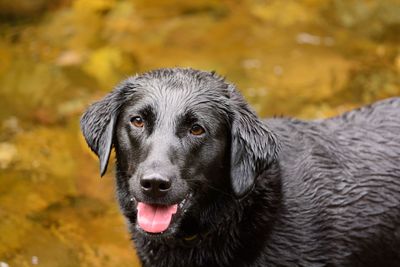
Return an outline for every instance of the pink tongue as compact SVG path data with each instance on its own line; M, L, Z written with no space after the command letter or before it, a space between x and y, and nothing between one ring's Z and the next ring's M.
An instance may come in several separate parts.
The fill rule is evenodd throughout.
M141 228L147 232L154 233L159 233L165 231L169 227L172 217L177 211L177 204L168 206L152 205L140 202L139 202L137 206L138 213L137 217L138 223Z

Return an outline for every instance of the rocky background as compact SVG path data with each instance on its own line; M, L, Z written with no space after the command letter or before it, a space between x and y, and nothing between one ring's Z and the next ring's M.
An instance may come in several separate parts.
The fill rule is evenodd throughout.
M138 266L125 225L114 198L113 170L102 179L99 178L97 160L89 151L79 131L79 117L88 104L106 94L118 81L138 72L161 67L183 66L216 71L235 83L261 116L294 116L304 118L324 118L379 99L400 95L400 4L398 0L220 0L158 0L0 0L0 267L28 266L63 267L110 266L117 267Z

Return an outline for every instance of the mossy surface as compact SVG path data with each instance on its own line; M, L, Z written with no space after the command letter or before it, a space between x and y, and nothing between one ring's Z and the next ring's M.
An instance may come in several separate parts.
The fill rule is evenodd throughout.
M114 0L42 0L38 1L22 0L0 1L0 261L11 266L83 266L139 266L125 226L114 198L113 170L102 179L99 178L97 161L85 144L78 128L79 117L89 103L100 98L120 80L130 75L155 68L181 66L216 71L238 86L250 103L261 116L294 116L302 118L324 118L379 99L400 95L400 6L397 0L364 1L352 0L223 1L203 0L184 1Z

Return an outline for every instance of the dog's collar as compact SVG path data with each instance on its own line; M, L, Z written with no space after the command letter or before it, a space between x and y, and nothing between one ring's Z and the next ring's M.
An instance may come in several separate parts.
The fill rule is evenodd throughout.
M193 247L203 242L210 236L211 232L212 231L208 231L204 233L198 233L191 235L183 236L180 238L181 242L182 245L186 247Z
M180 238L181 242L181 246L182 245L186 247L192 247L196 246L202 242L204 240L203 235L199 234L201 233L197 233L192 235L183 236Z
M190 242L198 238L200 236L197 234L193 234L195 235L188 236L184 236L183 239L184 241L189 242Z
M180 236L179 238L181 242L180 242L183 246L188 247L193 247L198 245L209 239L219 226L226 224L231 224L232 222L232 217L228 217L230 218L224 217L217 225L217 227L213 227L208 229L203 229L203 232L200 228L197 233L185 235ZM238 203L239 203L243 201L247 198L247 196L238 201Z

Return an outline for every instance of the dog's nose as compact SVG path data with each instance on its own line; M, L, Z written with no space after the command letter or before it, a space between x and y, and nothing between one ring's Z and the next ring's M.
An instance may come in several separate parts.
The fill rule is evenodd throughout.
M143 193L150 197L161 197L166 195L167 193L171 188L171 181L170 179L160 175L161 174L151 174L145 176L140 179L140 183Z

